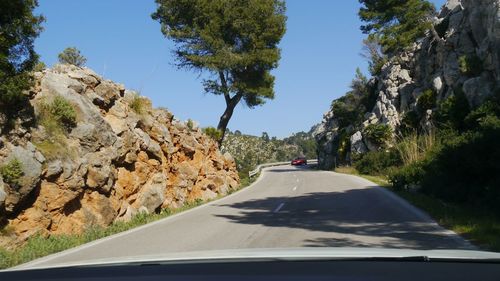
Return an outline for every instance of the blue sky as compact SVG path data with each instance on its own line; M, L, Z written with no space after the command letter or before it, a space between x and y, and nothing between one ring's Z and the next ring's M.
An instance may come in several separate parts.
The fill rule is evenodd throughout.
M40 0L37 13L41 13L48 19L44 24L45 30L36 41L36 50L41 56L41 60L50 66L57 62L57 54L67 46L76 46L88 59L87 66L107 78L124 84L128 89L135 89L151 99L154 105L168 108L180 120L191 118L204 126L216 126L225 106L222 96L204 95L200 79L196 73L179 70L173 64L172 43L161 35L159 24L151 19L150 15L155 9L154 0ZM357 0L316 0L312 1L288 0L287 5L287 31L281 43L282 55L279 67L273 72L276 76L275 99L260 107L249 109L242 104L237 107L228 127L232 130L239 130L245 133L259 135L265 131L271 136L285 137L294 132L307 131L313 125L321 121L323 113L329 109L331 101L346 93L357 66L366 72L367 62L359 55L364 36L359 30L360 22L357 16L359 5ZM439 8L446 0L432 0Z

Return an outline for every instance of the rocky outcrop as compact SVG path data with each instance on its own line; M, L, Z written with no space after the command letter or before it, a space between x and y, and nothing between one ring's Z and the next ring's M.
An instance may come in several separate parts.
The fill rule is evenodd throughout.
M37 232L43 235L79 233L92 226L106 226L115 221L131 219L138 212L157 212L163 208L177 208L188 202L211 199L238 187L239 179L234 161L230 155L222 155L215 141L196 128L189 128L185 123L174 119L173 115L165 109L152 109L150 101L120 85L104 79L89 69L66 65L58 65L53 68L36 73L36 86L30 93L30 102L35 112L36 125L27 129L17 122L15 128L0 136L0 166L6 165L11 159L17 159L22 165L22 175L17 184L7 183L0 177L0 219L10 234L1 237L0 242L3 246L14 241L21 241ZM60 96L70 103L76 113L76 125L63 133L54 131L41 115L44 105L52 101Z
M363 129L370 124L388 124L396 133L404 117L408 112L417 110L419 97L427 90L433 92L438 102L451 96L460 90L464 93L471 107L476 107L494 93L500 82L500 0L449 0L442 8L435 21L435 28L440 38L435 38L430 34L422 40L415 43L409 50L389 59L389 62L385 64L380 75L373 78L373 89L377 97L374 106L366 112L364 121L358 126L354 125L350 130L351 153L361 153L379 148L369 143L363 133ZM336 155L339 128L337 124L335 112L329 111L325 115L315 134L319 145L319 164L322 168L331 169ZM433 108L420 113L420 122L423 127L431 127Z

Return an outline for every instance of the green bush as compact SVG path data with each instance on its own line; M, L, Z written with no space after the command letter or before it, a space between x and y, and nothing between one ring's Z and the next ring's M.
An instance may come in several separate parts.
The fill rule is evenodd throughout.
M425 167L425 173L421 179L423 191L436 197L453 202L495 207L500 215L500 162L500 147L498 143L500 136L500 119L495 116L488 116L482 121L478 130L458 134L454 137L449 137L444 140L443 148L433 156Z
M407 189L411 185L419 185L424 173L422 162L414 162L414 163L394 169L389 172L389 181L395 189Z
M0 167L0 175L1 175L4 182L10 185L14 185L16 186L20 184L19 179L24 175L23 170L22 163L17 159L15 158L11 160L6 164Z
M387 142L391 140L392 136L392 130L390 126L386 124L369 124L363 131L363 135L367 137L370 141L379 146L384 146Z
M439 103L438 108L435 115L435 119L438 127L443 128L448 128L460 130L464 129L464 121L465 117L469 114L470 110L469 104L462 90L459 88L453 92L455 93Z
M419 117L417 112L415 111L407 111L403 116L400 127L399 128L400 132L404 135L407 135L417 131L419 128Z
M203 132L204 133L211 138L216 141L220 140L222 136L222 131L219 130L213 127L207 127L202 130Z
M60 96L56 96L51 103L42 103L40 109L39 121L41 121L41 123L49 132L49 134L56 131L68 131L76 125L76 112L72 104L64 98Z
M386 151L381 151L369 152L365 154L358 160L354 162L354 166L356 170L363 174L374 175L380 175L387 174L391 168L401 165L401 159L398 153L395 149L390 149Z
M425 114L425 113L428 109L432 109L436 107L436 94L433 90L429 89L427 89L418 97L417 102L417 110L418 112L421 116Z
M481 60L477 55L473 54L474 55L463 55L458 58L460 72L464 74L472 77L473 76L478 76L483 70L483 64Z

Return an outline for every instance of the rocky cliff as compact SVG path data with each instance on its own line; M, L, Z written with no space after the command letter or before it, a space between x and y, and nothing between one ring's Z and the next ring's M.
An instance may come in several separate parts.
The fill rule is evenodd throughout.
M34 111L32 115L7 122L4 115L0 120L3 130L0 137L0 166L3 170L4 180L0 175L0 220L4 235L0 237L1 244L24 240L35 233L47 235L56 234L79 233L93 225L105 226L120 220L128 220L138 212L157 212L163 208L177 208L190 201L211 199L238 187L239 179L233 158L228 154L222 154L214 141L199 130L176 120L172 114L164 109L153 109L149 100L132 91L126 90L123 86L104 79L89 69L57 64L54 68L35 73L36 84L29 94L29 101Z
M390 58L383 67L380 75L372 78L367 84L375 98L375 102L366 110L362 122L345 126L339 125L338 112L331 110L324 115L322 123L316 128L315 136L318 143L319 165L326 169L331 169L336 160L341 139L341 132L347 134L351 154L357 154L378 149L378 146L367 138L365 130L370 124L386 124L392 128L393 133L397 133L405 120L414 115L420 128L431 129L438 104L449 97L460 94L464 95L471 108L476 107L498 90L500 79L500 0L449 0L443 7L434 21L435 28L440 38L436 38L430 34L412 46L409 50ZM424 107L424 100L436 99L432 106ZM429 97L418 99L427 93Z

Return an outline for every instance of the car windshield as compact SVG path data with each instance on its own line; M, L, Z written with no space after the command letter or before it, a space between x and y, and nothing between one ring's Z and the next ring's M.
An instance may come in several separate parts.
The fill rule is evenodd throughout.
M418 256L432 255L434 250L450 250L450 256L471 255L469 251L500 252L500 1L452 0L371 1L199 0L156 0L133 1L109 0L10 0L0 2L0 269L15 267L55 266L67 263L108 262L155 257L163 259L250 255L248 251L265 249L255 255L281 255L300 247L296 255L306 255L312 248L322 247L321 255L405 255L410 250L422 250Z

